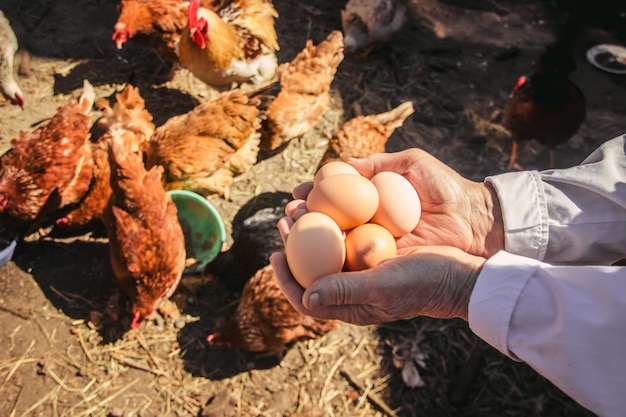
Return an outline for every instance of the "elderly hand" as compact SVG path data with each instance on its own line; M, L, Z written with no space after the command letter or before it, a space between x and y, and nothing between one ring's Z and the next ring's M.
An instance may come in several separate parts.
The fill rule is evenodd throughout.
M426 152L418 149L409 149L401 152L374 154L368 157L349 161L363 176L370 178L380 171L392 171L402 175L409 180L419 194L422 212L419 224L413 232L399 239L397 243L399 248L415 246L453 246L476 256L489 257L504 248L504 235L500 207L494 191L485 184L468 180ZM286 215L296 219L306 212L305 200L313 185L312 182L305 182L293 189L294 200L286 206Z
M399 320L419 316L428 316L438 318L461 318L467 320L469 299L485 259L471 255L452 247L437 246L433 247L411 247L400 250L400 255L383 261L375 267L364 271L330 274L319 279L306 290L299 285L290 272L284 253L273 253L270 259L280 287L290 302L298 312L320 319L336 319L359 325L365 325ZM283 223L280 231L285 233L287 224Z

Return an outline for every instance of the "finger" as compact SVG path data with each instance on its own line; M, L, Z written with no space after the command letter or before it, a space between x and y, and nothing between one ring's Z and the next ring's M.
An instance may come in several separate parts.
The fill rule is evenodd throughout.
M361 175L369 179L375 175L375 167L372 158L373 154L365 158L348 158L347 163L354 167Z
M301 199L296 199L289 202L285 207L285 214L295 220L300 217L307 212L306 201Z
M287 299L297 312L322 320L336 319L356 324L370 324L371 320L364 321L354 314L355 309L348 305L331 305L327 307L322 307L318 309L309 309L303 303L305 291L297 282L290 271L286 260L286 256L284 252L275 252L270 257L270 262L274 270L277 283Z
M270 262L274 270L277 283L285 296L294 309L300 313L308 315L311 312L303 306L302 301L304 290L297 282L291 273L288 266L285 253L283 252L275 252L270 257Z
M351 272L347 272L336 274L331 274L323 277L314 282L305 292L303 300L304 306L311 310L315 310L327 308L334 306L342 306L366 304L370 301L371 295L369 282L369 276L372 274L368 271Z
M290 230L294 223L294 220L290 217L282 217L277 223L277 227L281 235L283 241L283 245L286 245L287 238Z
M299 199L306 200L307 197L309 193L313 187L313 181L308 181L302 183L293 188L292 194L295 199Z
M394 153L375 153L361 159L349 159L348 163L358 170L361 175L365 177L370 178L376 174L383 171L393 171L402 175L404 175L409 171L411 166L414 162L416 156L408 157L406 152L420 152L416 149L411 149Z

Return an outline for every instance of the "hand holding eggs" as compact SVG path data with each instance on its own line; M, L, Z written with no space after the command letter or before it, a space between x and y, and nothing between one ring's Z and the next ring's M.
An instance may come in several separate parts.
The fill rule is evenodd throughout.
M417 193L411 183L401 175L390 171L377 173L371 180L363 177L349 163L333 162L321 167L316 174L313 187L306 200L307 212L296 221L290 231L285 248L289 268L298 282L306 288L319 277L344 270L353 271L371 268L381 261L397 254L396 238L411 232L418 224L421 213L421 204Z

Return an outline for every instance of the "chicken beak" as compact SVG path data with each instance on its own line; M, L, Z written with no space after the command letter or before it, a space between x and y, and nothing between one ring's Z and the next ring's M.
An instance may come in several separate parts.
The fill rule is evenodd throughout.
M15 97L15 104L19 105L21 108L23 110L25 106L25 102L23 98L18 94L16 94Z
M131 328L133 329L137 329L139 328L142 321L142 317L140 312L138 310L134 315L131 324Z

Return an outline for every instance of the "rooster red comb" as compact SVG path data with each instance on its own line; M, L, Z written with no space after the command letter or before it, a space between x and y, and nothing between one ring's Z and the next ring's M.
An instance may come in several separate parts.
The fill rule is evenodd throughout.
M516 90L518 89L528 81L528 77L523 75L519 77L513 89Z
M208 24L204 18L197 19L199 18L197 16L200 4L198 0L189 0L188 17L188 24L190 32L190 36L192 40L200 49L204 49L206 46L206 41L205 36L208 28Z

